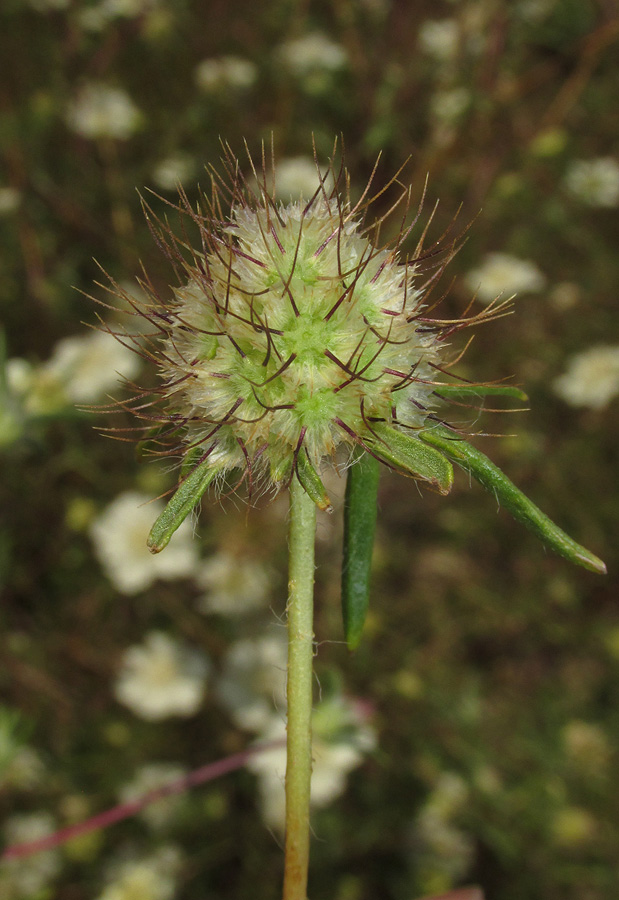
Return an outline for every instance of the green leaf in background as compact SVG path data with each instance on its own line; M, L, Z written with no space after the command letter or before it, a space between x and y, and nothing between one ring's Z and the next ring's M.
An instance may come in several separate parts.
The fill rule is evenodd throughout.
M423 443L418 436L412 437L384 423L376 423L372 428L378 440L371 443L371 451L383 461L416 478L427 482L444 495L450 492L453 482L453 468L444 455Z
M438 427L420 432L421 440L438 449L471 475L485 488L516 518L556 552L572 562L596 573L606 574L606 566L600 559L569 537L511 482L504 473L481 452L445 427L437 425Z
M377 497L380 467L376 459L367 452L359 450L354 461L348 470L344 514L344 546L342 572L342 608L345 637L349 650L355 650L359 645L369 605L370 572L377 510Z
M165 508L154 523L147 540L147 546L152 553L158 553L166 547L174 533L197 504L208 487L218 474L219 470L208 457L197 465L182 481Z

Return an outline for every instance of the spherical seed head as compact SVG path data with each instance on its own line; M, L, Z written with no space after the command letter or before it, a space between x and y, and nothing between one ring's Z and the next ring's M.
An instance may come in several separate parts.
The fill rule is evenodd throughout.
M141 309L163 335L162 349L153 353L159 364L168 429L197 462L208 458L218 470L242 469L253 484L257 473L276 488L288 482L299 453L305 452L315 468L372 435L373 422L384 422L421 429L430 410L445 323L430 319L418 285L420 252L411 260L403 259L399 245L410 229L403 230L393 244L378 246L379 223L365 227L369 190L355 207L337 189L343 173L328 172L335 186L327 191L325 176L312 199L281 206L268 186L265 166L256 190L240 176L237 161L227 155L229 183L213 174L213 194L195 212L182 191L180 209L198 226L202 245L188 263L182 252L186 247L159 221L155 229L159 239L182 266L183 274L171 301L163 301L150 290L155 303ZM223 197L227 198L227 213L222 212ZM405 190L399 199L406 203L409 195Z

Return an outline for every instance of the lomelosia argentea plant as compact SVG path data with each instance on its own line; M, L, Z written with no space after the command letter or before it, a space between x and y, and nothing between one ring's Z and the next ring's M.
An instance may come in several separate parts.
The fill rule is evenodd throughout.
M115 336L157 364L161 383L152 391L138 391L131 410L145 423L138 429L158 453L182 458L177 488L150 532L151 552L159 553L211 484L227 492L244 483L248 493L290 491L289 550L286 815L284 900L306 900L309 847L313 633L314 542L317 508L331 508L320 474L330 465L347 474L342 592L344 632L351 650L359 644L368 602L368 587L380 462L447 495L453 480L452 462L462 468L556 552L594 572L605 573L605 564L559 529L443 416L449 400L473 404L486 396L525 397L515 386L474 384L451 375L446 340L457 331L506 312L506 304L496 302L481 313L454 320L435 318L427 296L457 247L457 241L443 241L424 248L425 231L409 257L401 250L418 217L409 217L410 192L394 177L387 186L399 193L388 214L398 207L404 223L395 240L381 245L381 222L368 219L372 204L387 188L374 193L372 178L358 202L350 201L346 169L332 161L312 198L284 205L275 201L274 166L249 164L249 178L229 148L224 148L223 173L211 169L211 190L194 209L182 189L176 211L196 229L200 241L194 246L146 207L146 214L155 239L177 270L179 286L163 298L147 276L141 281L148 300L139 303L113 282L110 291L121 296L148 325L137 338L133 329Z

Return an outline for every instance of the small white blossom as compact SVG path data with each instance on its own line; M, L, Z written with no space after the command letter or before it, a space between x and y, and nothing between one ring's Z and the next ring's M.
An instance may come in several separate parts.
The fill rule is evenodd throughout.
M459 29L457 21L453 19L444 19L440 20L425 20L420 27L418 37L420 49L429 56L439 62L448 62L454 58L458 49Z
M160 5L160 0L103 0L97 4L84 7L76 11L79 23L85 31L96 32L101 31L112 21L119 18L131 19L147 15L157 9Z
M435 786L416 818L413 826L412 837L416 858L416 865L420 868L440 873L447 879L446 884L449 886L468 872L474 855L474 843L471 837L459 828L454 820L466 807L470 794L470 789L462 777L453 772L442 772L439 777Z
M151 792L178 781L186 775L186 769L181 766L167 763L153 763L142 766L136 773L132 781L120 790L120 799L122 803L132 802L140 799ZM153 801L147 805L139 812L139 816L153 829L161 829L167 826L178 810L183 797L173 794Z
M619 392L619 345L596 345L576 355L568 363L567 371L553 382L554 392L570 405L589 407L593 409L603 409Z
M287 643L285 634L281 631L261 638L238 641L231 646L224 659L222 672L215 689L217 699L227 709L237 726L246 730L257 732L266 727L276 709L282 714L286 707L286 689Z
M445 821L451 819L465 808L470 795L470 790L465 780L455 772L446 771L441 773L425 805L425 810L430 810L436 815Z
M598 823L592 813L583 808L574 806L566 806L555 814L551 822L550 835L552 840L557 846L571 850L592 844L597 841L599 833Z
M279 58L286 70L299 80L304 88L311 94L320 94L327 90L332 83L330 75L341 70L347 65L348 59L345 49L320 32L313 32L302 37L288 41L281 45L278 51Z
M160 0L105 0L102 4L110 18L135 18L147 14L160 5Z
M181 856L177 848L165 845L149 856L133 860L126 860L111 867L109 874L109 885L98 895L97 900L173 900L176 890L176 875L180 867Z
M611 208L619 205L619 162L611 156L589 160L577 160L572 163L565 176L565 183L568 190L575 198L590 206Z
M152 172L152 176L154 181L159 188L165 190L175 190L179 184L185 183L194 175L194 161L189 155L178 153L160 160L155 166Z
M572 766L588 776L599 777L607 772L612 756L612 749L607 736L599 725L576 719L568 722L562 731L562 736L566 755Z
M285 202L302 199L309 200L320 186L320 180L315 161L309 157L300 156L284 159L277 163L275 169L275 196ZM326 191L330 191L330 181L325 184Z
M27 0L27 5L38 12L44 13L61 11L68 8L71 0Z
M223 56L215 58L206 59L199 63L195 70L195 80L198 87L207 93L213 94L228 89L243 91L248 89L255 83L257 76L257 67L251 61L235 56Z
M477 299L483 303L489 303L500 294L533 293L543 290L546 284L546 277L533 262L502 253L488 253L480 267L468 273L466 283L470 289L477 292Z
M455 124L470 105L471 97L470 91L463 87L459 87L448 90L440 90L434 93L430 102L430 111L434 120L438 123L444 125L451 125Z
M423 809L417 818L413 833L413 840L416 852L416 866L423 869L430 869L441 874L447 878L447 886L451 886L455 881L464 877L470 869L474 856L475 845L472 837L452 823L440 817L430 809Z
M0 789L10 787L22 790L30 790L36 787L41 787L44 781L45 771L44 763L38 753L33 749L27 746L21 746L10 759L0 766Z
M222 552L202 563L195 576L196 583L207 592L199 603L199 608L206 613L216 613L226 615L240 615L264 607L269 595L270 580L266 568L256 559L240 558L228 553Z
M197 712L205 696L206 678L210 667L205 655L177 641L163 632L153 631L148 634L142 644L129 647L124 653L121 669L114 687L115 698L138 716L148 721L158 721L172 716L189 717Z
M516 8L517 15L524 21L533 24L538 24L543 21L557 4L557 0L520 0Z
M14 859L3 862L0 868L0 895L3 900L24 900L41 895L60 872L61 862L58 850L53 849L35 853L28 857ZM57 828L52 816L45 812L37 812L12 816L4 821L4 837L7 846L35 841L52 834Z
M148 549L146 543L149 532L158 515L164 510L164 504L137 492L125 492L117 497L94 521L90 531L96 555L105 572L116 588L122 593L130 595L146 589L157 579L173 579L192 576L197 562L197 551L192 539L192 528L190 520L186 519L174 535L165 553L153 555Z
M342 697L337 697L318 704L313 713L313 737L312 754L313 758L311 803L314 807L321 808L326 806L344 791L348 774L362 763L364 756L375 746L375 733L365 721L359 707ZM248 768L258 776L262 814L265 821L272 828L283 831L285 822L285 801L284 784L286 765L286 748L282 746L253 755L248 762ZM285 723L279 714L274 714L260 736L260 741L273 741L285 736Z
M18 396L23 396L31 389L33 382L33 367L30 362L23 358L18 357L7 360L5 367L5 375L9 389Z
M18 209L21 201L21 192L15 188L6 186L8 187L0 187L0 215L9 215Z
M89 139L110 138L124 141L137 133L142 121L142 115L126 92L121 89L98 83L91 82L83 85L69 106L66 115L66 120L70 129L81 136Z
M41 367L40 376L46 379L55 380L62 389L67 398L74 403L86 403L99 399L107 391L117 385L120 378L131 379L137 375L140 367L140 360L136 353L122 344L110 334L100 331L94 331L84 336L72 336L60 340L55 346L51 358Z

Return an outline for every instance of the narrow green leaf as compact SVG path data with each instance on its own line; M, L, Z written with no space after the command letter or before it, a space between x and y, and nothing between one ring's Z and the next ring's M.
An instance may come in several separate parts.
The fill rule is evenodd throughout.
M445 399L465 400L472 399L482 399L485 397L504 397L514 399L523 402L528 402L528 397L525 392L515 386L507 385L485 385L477 384L457 383L453 384L437 385L434 392L441 397Z
M450 463L442 453L422 442L417 436L413 437L399 431L384 423L378 423L372 427L378 440L372 442L371 449L380 459L400 469L414 477L428 482L444 495L450 492L453 482L453 469Z
M314 502L321 510L331 512L333 507L319 476L309 460L306 451L302 448L298 455L296 467L298 478L306 492Z
M573 540L548 517L511 482L504 473L481 452L443 426L420 432L420 439L437 448L470 474L485 488L516 518L556 552L574 563L599 574L606 574L606 566L599 558Z
M344 514L344 543L342 573L342 608L345 637L349 650L355 650L359 645L369 605L370 572L377 510L377 497L379 477L379 464L368 452L358 450L354 461L348 470Z
M152 553L158 553L166 547L174 533L193 509L218 473L219 469L207 458L193 469L182 481L165 508L154 523L147 540L147 546Z

